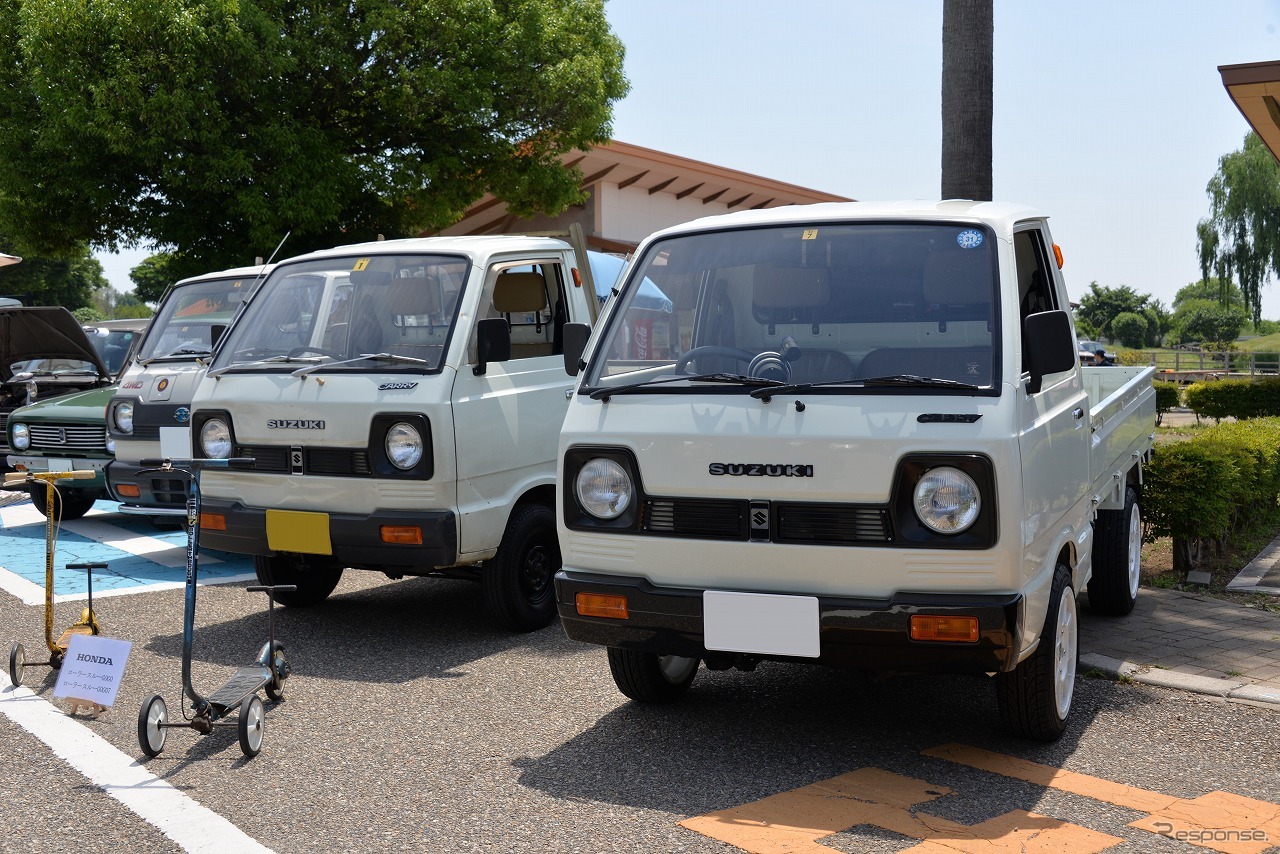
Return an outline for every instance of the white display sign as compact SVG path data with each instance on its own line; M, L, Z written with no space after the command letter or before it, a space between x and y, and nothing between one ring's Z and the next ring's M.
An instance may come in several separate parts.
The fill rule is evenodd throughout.
M93 635L73 634L70 639L53 694L54 698L67 698L86 701L101 707L109 707L113 705L133 642Z

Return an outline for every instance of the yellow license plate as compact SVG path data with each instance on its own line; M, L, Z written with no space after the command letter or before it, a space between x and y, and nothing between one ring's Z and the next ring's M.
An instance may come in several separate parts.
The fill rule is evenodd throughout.
M266 531L269 549L296 553L332 555L332 547L329 529L329 516L324 513L267 509L266 514Z

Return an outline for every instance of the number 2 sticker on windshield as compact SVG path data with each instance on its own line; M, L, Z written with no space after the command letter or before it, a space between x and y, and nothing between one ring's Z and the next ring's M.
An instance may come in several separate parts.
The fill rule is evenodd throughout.
M966 229L958 234L956 239L959 246L965 249L973 249L978 247L983 243L984 239L982 232L974 229Z

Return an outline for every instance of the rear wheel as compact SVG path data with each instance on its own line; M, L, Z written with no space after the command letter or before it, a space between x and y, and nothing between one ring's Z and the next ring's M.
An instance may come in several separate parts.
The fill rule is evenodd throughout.
M673 702L683 696L693 682L699 666L699 659L679 656L662 656L655 653L635 651L621 648L608 647L608 657L611 673L618 688L624 695L637 702L657 704Z
M1092 552L1093 570L1087 588L1090 608L1100 614L1123 617L1133 610L1138 595L1141 573L1141 550L1142 540L1141 517L1136 490L1131 487L1125 489L1124 509L1098 511Z
M55 490L54 501L54 519L71 520L82 518L93 506L97 497L96 491L65 488ZM43 483L29 485L28 491L33 505L41 515L46 515L47 485Z
M274 556L254 556L255 575L261 585L296 585L296 591L275 591L274 598L279 604L294 607L307 607L321 603L334 591L343 573L343 567L315 563L300 555L279 554Z
M167 737L167 705L160 695L152 695L141 705L138 720L138 738L141 749L147 756L155 757L162 751Z
M237 723L239 743L245 756L251 758L255 756L260 752L264 734L265 717L263 704L258 695L254 694L245 698L240 705Z
M1069 569L1060 563L1056 568L1044 625L1035 651L1012 671L998 674L996 683L999 711L1004 725L1022 737L1053 742L1063 734L1072 703L1078 654L1078 612Z
M511 517L496 556L484 566L481 575L486 604L491 614L506 627L514 631L533 631L547 626L556 616L554 576L561 565L554 512L546 506L530 504L516 508Z
M12 645L9 666L9 672L12 685L16 687L20 685L23 677L25 666L25 648L20 642L16 642Z

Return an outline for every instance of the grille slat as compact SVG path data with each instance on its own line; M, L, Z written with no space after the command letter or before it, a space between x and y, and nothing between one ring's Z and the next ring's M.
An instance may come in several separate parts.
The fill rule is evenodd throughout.
M105 453L107 436L105 426L93 426L61 424L29 424L31 441L30 450L49 451L65 451L70 450L97 451Z

